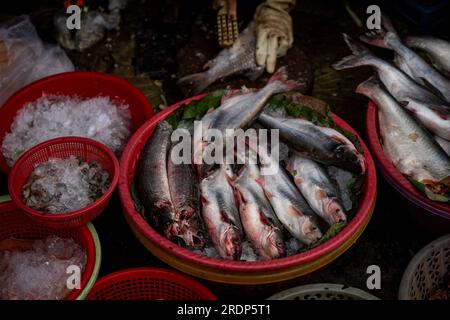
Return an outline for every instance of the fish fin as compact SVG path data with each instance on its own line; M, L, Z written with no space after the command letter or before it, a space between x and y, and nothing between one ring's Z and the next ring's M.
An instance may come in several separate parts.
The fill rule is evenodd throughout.
M192 88L191 91L192 94L197 94L203 91L212 83L207 72L202 72L204 73L198 73L186 76L178 80L177 84L182 85L186 83Z
M287 72L285 67L281 67L275 72L269 80L268 83L272 83L276 81L282 82L284 85L284 89L287 91L291 91L299 87L301 83L292 80L288 80Z
M258 79L264 72L264 68L259 66L255 69L252 69L245 73L245 76L249 78L250 81L254 81Z
M352 55L343 58L337 62L333 63L332 66L334 69L339 70L351 68L359 66L366 65L368 58L372 56L371 52L363 45L353 40L351 37L344 33L343 36L344 40L351 51Z
M215 59L212 59L208 61L203 65L202 69L203 67L203 71L204 70L210 69L214 64L215 62Z
M372 76L366 80L358 85L355 91L357 93L365 95L370 98L372 98L372 88L374 87L381 86L381 83L376 77Z
M409 102L410 101L400 100L402 101L398 101L401 106L405 108L408 106Z
M425 87L434 94L444 101L446 101L446 99L440 91L432 84L426 79L422 77L420 77Z
M384 48L388 48L384 41L386 34L385 30L381 29L377 30L373 30L368 32L364 35L360 36L360 38L359 39L365 43L379 47Z

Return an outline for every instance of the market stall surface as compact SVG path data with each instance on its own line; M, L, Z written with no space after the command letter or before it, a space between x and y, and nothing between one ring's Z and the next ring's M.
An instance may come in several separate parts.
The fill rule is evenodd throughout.
M219 52L215 32L215 14L209 9L210 1L130 1L122 14L121 29L109 31L102 41L83 52L67 51L77 69L113 73L128 79L144 92L156 110L183 98L183 94L175 85L176 79L187 74L200 71L203 64ZM368 277L367 268L372 265L380 266L381 273L381 289L370 290L371 294L383 299L396 299L402 274L412 256L436 236L420 228L420 222L414 221L400 202L398 194L379 176L377 204L372 219L363 235L350 249L328 266L303 277L270 285L246 286L225 285L200 280L221 299L252 298L266 298L277 292L302 284L321 283L338 283L368 291L366 284ZM285 57L279 60L280 65L287 65L290 77L300 80L305 84L303 91L326 101L335 113L344 119L364 137L364 119L367 101L353 92L357 84L368 78L370 69L355 69L338 73L328 67L332 62L349 53L341 36L342 32L362 34L363 29L358 27L345 10L342 2L328 2L300 1L293 13L295 39L294 46ZM144 266L170 267L161 262L145 249L133 235L124 218L117 191L109 207L94 223L101 239L103 259L100 276L126 268ZM10 14L30 14L42 37L48 41L54 41L51 20L58 9L52 1L42 1L29 6L27 10L15 8L10 3L3 12ZM221 81L213 85L210 89L227 87L259 86L268 79L266 75L253 83L243 78ZM240 30L250 20L257 1L248 1L239 8ZM358 13L364 18L363 4L355 5ZM6 177L1 180L1 191L6 194Z

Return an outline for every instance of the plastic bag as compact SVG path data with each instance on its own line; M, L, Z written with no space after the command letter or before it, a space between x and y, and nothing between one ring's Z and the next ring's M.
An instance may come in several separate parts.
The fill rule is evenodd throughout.
M16 91L28 84L44 77L51 75L74 70L74 66L65 53L59 46L47 44L42 42L28 16L20 16L15 18L11 19L0 25L0 107Z

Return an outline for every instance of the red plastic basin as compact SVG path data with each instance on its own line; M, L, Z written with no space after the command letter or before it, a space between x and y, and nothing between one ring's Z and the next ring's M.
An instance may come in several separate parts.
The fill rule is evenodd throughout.
M68 72L51 76L41 79L26 86L18 91L7 100L1 108L0 135L0 144L2 144L5 136L10 130L10 128L18 111L27 103L36 100L44 94L76 95L83 98L99 96L107 96L114 100L117 100L128 104L130 109L134 130L138 129L145 121L153 115L153 111L149 102L142 92L128 81L112 75L94 72ZM0 151L0 168L5 174L9 174L11 169L6 163L2 153Z
M368 107L366 117L366 126L368 142L373 154L380 172L386 180L394 189L398 191L402 198L405 207L415 220L430 231L434 233L446 233L450 232L450 204L441 203L430 200L411 183L398 171L389 158L384 152L380 143L380 137L378 133L378 125L377 108L376 104L370 101Z
M194 253L173 243L155 231L135 208L130 189L134 180L136 167L142 150L158 123L166 118L181 106L191 101L203 98L207 94L203 94L177 103L157 114L145 123L133 136L125 149L120 161L120 171L118 187L126 219L135 235L154 255L176 268L183 271L202 278L218 282L242 284L255 284L276 282L300 276L311 272L331 262L348 249L362 233L369 221L375 205L376 195L376 172L374 163L368 149L362 140L352 128L337 116L333 115L333 119L339 127L351 132L357 136L362 147L367 166L363 187L358 209L354 217L340 233L328 241L308 251L287 257L270 261L256 261L252 262L215 259Z

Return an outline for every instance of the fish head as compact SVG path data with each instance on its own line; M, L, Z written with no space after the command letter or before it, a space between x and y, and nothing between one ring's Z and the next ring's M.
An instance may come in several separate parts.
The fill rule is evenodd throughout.
M326 203L324 208L328 218L327 221L330 225L338 223L346 222L347 218L344 210L342 206L338 200L334 198L330 198Z
M318 241L322 236L322 234L319 228L312 217L306 215L301 226L301 231L299 234L300 240L306 244L306 245L310 245Z
M200 230L196 227L189 224L189 220L183 220L180 224L179 226L178 233L176 236L177 237L184 241L185 244L190 247L195 248L203 248L205 245L205 240L204 236Z
M280 232L278 228L273 228L268 234L264 242L262 247L265 249L260 254L260 258L266 260L270 260L280 258L285 256L286 251L285 244L283 240Z
M335 154L341 164L342 167L347 169L352 172L359 174L364 174L366 170L365 157L359 153L354 147L347 144L340 144L335 150Z
M241 238L239 232L236 227L228 226L226 230L220 235L219 244L217 248L221 257L231 260L239 260L242 250L241 242Z

